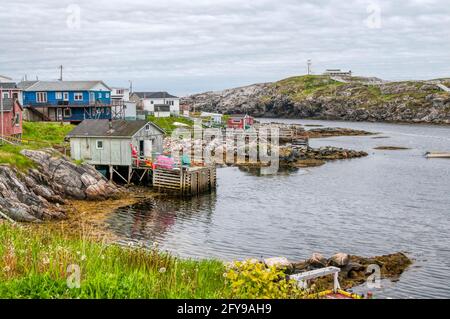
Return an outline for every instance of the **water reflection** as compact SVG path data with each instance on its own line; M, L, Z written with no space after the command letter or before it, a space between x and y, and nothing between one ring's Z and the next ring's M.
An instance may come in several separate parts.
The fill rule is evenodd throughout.
M159 242L164 241L165 235L177 222L182 223L193 218L202 220L202 223L209 224L216 205L216 193L212 193L188 199L163 196L163 195L143 200L135 204L119 208L112 214L108 217L107 222L109 228L123 240L120 240L127 243L131 241L149 247L155 242Z
M268 170L268 168L263 167L259 168L257 167L241 166L240 168L239 166L239 171L243 172L249 175L261 177L263 176L276 175L284 175L286 176L292 174L297 173L302 170L298 169L300 168L288 167L279 167L275 174L274 175L272 170Z

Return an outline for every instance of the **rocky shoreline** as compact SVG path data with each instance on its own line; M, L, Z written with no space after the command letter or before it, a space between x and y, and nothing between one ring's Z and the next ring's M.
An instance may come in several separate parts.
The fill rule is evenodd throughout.
M340 269L339 276L339 281L342 289L347 290L366 283L374 273L374 269L378 269L380 277L376 279L387 279L393 281L398 280L404 271L413 264L412 260L402 252L397 253L372 257L364 257L342 253L338 253L328 258L319 253L314 253L309 259L298 262L292 262L284 257L267 258L263 260L251 259L246 262L252 263L261 263L268 267L275 267L285 272L287 276L332 266ZM333 276L326 276L314 280L309 283L312 290L321 291L333 288ZM234 268L234 262L228 264L228 267Z
M102 200L115 197L121 192L120 188L107 180L97 171L92 166L84 164L77 165L60 153L52 149L38 150L24 150L20 153L35 162L36 167L31 169L26 173L22 172L15 168L7 165L0 166L0 211L12 220L22 222L37 222L47 220L65 218L66 213L62 207L67 199Z
M285 167L295 167L299 168L306 167L312 167L324 165L328 161L341 160L346 159L359 158L368 156L368 153L361 151L357 151L329 146L318 148L293 148L288 146L286 147L280 148L280 166Z
M318 128L310 129L305 132L308 137L311 138L325 138L329 137L348 136L365 136L376 135L377 133L368 132L363 130L358 130L346 128L333 127L333 128L325 127L327 128Z

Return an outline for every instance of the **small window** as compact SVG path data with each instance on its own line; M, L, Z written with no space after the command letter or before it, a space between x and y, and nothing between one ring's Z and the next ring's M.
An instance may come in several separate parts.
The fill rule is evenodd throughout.
M72 110L70 108L66 108L63 113L65 118L68 118L72 116Z
M99 150L103 150L103 141L101 140L97 140L96 143L96 148Z
M154 101L152 99L151 104L154 104Z
M64 92L63 95L63 99L64 101L68 101L69 99L69 93L68 92Z
M74 100L77 101L83 101L83 93L79 92L75 92L77 93L74 93Z
M3 92L3 98L4 98L8 99L9 97L9 92Z
M105 98L109 98L110 96L110 94L109 93L105 93Z
M47 92L37 92L36 95L36 101L39 103L43 103L47 102Z
M150 131L150 124L146 124L145 129L146 131Z
M102 94L101 91L98 95L98 98L102 98Z
M55 99L60 100L62 99L62 92L56 92L55 95Z
M15 124L15 126L20 126L20 115L18 112L15 116L14 122Z

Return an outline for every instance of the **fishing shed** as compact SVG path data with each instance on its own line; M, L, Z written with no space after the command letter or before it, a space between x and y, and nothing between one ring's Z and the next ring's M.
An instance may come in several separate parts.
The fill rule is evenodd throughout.
M152 122L141 120L84 120L67 135L70 140L71 155L72 159L82 161L92 165L102 172L112 180L114 176L117 176L129 184L136 173L140 181L151 172L152 164L157 155L161 154L163 150L163 140L165 131Z

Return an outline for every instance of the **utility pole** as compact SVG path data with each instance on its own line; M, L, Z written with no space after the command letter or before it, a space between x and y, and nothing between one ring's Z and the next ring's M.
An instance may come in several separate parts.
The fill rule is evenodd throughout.
M313 60L309 59L307 61L307 73L308 75L312 75L312 61Z
M59 81L63 81L63 65L61 65L59 66L60 72L60 76Z
M130 79L129 81L130 87L130 94L133 93L133 83Z

